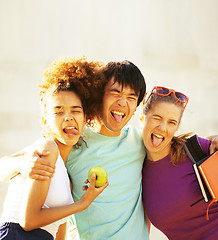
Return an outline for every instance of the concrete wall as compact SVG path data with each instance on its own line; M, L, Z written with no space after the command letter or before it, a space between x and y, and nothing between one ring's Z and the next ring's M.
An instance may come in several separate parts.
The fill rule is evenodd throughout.
M141 70L146 78L148 89L157 84L174 88L187 94L190 98L183 120L180 131L194 131L203 136L218 133L218 112L217 108L218 78L218 18L217 14L218 4L217 0L186 0L182 1L158 0L151 1L147 0L125 0L116 1L88 0L84 1L66 0L40 0L36 1L18 0L0 0L0 7L0 102L0 155L3 156L14 152L37 139L40 135L38 95L37 83L41 80L42 73L49 63L60 56L79 56L84 55L91 59L98 59L106 62L112 60L122 60L127 59L133 61ZM7 185L0 184L2 202ZM132 123L138 123L137 113ZM151 239L161 239L153 234Z

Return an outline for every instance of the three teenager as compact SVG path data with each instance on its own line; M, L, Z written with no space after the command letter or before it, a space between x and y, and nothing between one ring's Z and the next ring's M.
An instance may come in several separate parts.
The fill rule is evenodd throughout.
M142 198L141 173L146 152L142 139L142 133L132 126L126 128L125 126L133 115L137 107L144 98L146 87L144 78L139 69L132 63L127 60L122 62L112 62L108 64L103 68L104 78L104 94L102 100L98 103L102 103L96 116L99 126L98 131L93 131L90 127L84 129L84 136L85 142L80 139L78 148L71 151L66 161L66 167L72 183L72 192L74 200L78 202L84 193L82 188L84 180L87 176L88 170L95 165L101 165L107 170L110 184L98 198L85 210L76 215L77 223L81 239L110 239L114 240L127 239L148 239L148 231L147 222L143 211ZM36 178L44 179L43 175L48 176L52 174L53 170L48 174L46 170L51 168L52 164L49 163L42 152L35 157L39 164L34 168L30 174ZM6 160L21 161L21 157L14 158L2 159L1 164L5 164ZM15 169L9 170L11 176L15 173Z

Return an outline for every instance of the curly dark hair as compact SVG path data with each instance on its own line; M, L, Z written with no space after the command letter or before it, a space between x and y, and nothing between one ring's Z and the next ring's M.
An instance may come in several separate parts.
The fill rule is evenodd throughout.
M38 86L41 88L40 94L43 100L48 92L52 90L54 94L60 91L72 91L76 93L80 98L82 102L82 105L86 114L87 124L91 125L93 120L99 116L100 112L100 108L101 100L104 94L104 87L105 85L104 80L104 76L102 72L103 63L96 61L88 61L85 56L80 58L74 57L62 57L50 64L48 68L45 70L42 83Z

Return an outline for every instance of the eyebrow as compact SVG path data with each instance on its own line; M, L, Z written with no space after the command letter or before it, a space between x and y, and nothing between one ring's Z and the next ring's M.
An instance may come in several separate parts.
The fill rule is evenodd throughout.
M178 123L178 121L173 119L170 119L170 121L177 123Z
M152 116L162 118L161 116L157 114L153 114Z
M79 109L77 108L82 109L82 107L80 106L73 106L70 108L75 109ZM62 109L64 107L62 106L55 106L54 109Z
M109 88L109 92L114 92L121 93L121 91L115 88L111 88L110 90ZM129 96L133 96L138 97L138 94L134 93L130 93L130 94L127 95Z
M154 114L151 116L156 117L163 118L161 116L157 114ZM177 123L178 121L174 119L169 119L169 121L172 121Z

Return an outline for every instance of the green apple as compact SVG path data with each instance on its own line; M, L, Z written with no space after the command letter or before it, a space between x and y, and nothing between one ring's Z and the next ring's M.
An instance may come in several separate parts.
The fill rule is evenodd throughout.
M95 187L100 187L104 185L107 181L107 177L108 177L106 170L103 167L99 166L95 166L91 168L88 173L88 179L90 183L92 173L96 173L96 176Z

